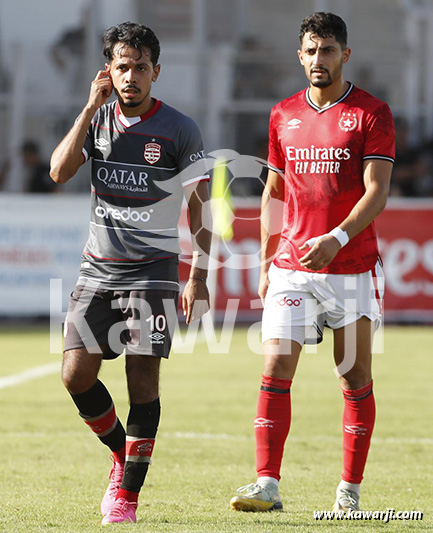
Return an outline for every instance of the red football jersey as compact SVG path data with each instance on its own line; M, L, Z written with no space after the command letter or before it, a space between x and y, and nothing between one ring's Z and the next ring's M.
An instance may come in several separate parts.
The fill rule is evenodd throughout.
M324 108L317 107L310 98L309 89L304 90L276 105L271 111L269 131L269 169L282 171L285 176L285 198L284 219L280 242L274 263L281 268L310 271L300 265L299 260L308 250L298 250L308 239L327 233L342 222L365 192L363 180L363 161L371 159L381 159L394 162L395 152L395 136L393 119L388 105L351 84L345 94L336 102ZM379 255L373 222L340 250L332 262L319 272L337 274L349 274L365 272L373 268Z

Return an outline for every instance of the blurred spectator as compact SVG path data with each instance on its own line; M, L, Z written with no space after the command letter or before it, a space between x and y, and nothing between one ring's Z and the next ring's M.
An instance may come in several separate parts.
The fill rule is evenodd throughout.
M40 154L40 150L38 144L30 140L26 140L21 148L21 152L23 160L24 172L25 172L24 187L25 192L40 193L49 193L57 191L57 186L51 178L49 174L49 167L48 163L42 160Z
M272 51L263 46L257 38L253 36L247 36L242 39L234 61L234 79L233 96L237 99L244 99L259 98L270 99L278 96L275 83L281 75L273 60L273 55Z
M418 192L419 182L425 175L428 171L427 162L419 146L412 146L409 142L409 130L407 122L404 118L395 118L396 136L396 159L393 170L391 182L390 196L417 196Z
M85 75L85 65L86 59L85 55L86 43L86 27L88 26L91 13L91 9L90 5L85 5L81 12L80 20L77 26L69 28L62 32L50 48L50 56L57 69L61 73L66 84L66 90L69 91L69 96L76 96L88 92L88 81Z
M0 190L4 190L6 185L6 179L9 172L10 164L10 163L9 159L6 159L0 166Z
M84 45L85 33L84 28L80 27L66 30L57 40L52 46L50 50L52 60L61 73L64 75L67 86L71 91L80 91L82 85L81 80L83 76L83 67Z
M263 165L261 171L257 175L245 176L241 176L236 179L232 180L230 185L233 196L244 197L261 196L267 179L267 174L268 170L267 166L268 146L268 137L259 136L255 141L254 152L252 156L258 158Z
M420 197L433 197L433 139L424 145L423 146L420 152L419 161L419 175L417 176L416 189L417 195Z
M385 102L388 102L389 95L387 90L384 86L377 83L374 78L374 73L372 65L363 64L356 70L355 77L355 84L362 89L365 90L377 98Z

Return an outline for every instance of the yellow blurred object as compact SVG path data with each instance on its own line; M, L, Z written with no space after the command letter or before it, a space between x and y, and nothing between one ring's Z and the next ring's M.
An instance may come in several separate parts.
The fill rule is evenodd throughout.
M232 208L232 199L229 184L229 172L227 168L227 162L223 160L219 160L214 168L212 181L211 194L212 205L213 229L215 235L226 240L231 240L233 237L233 230L232 223L234 218Z

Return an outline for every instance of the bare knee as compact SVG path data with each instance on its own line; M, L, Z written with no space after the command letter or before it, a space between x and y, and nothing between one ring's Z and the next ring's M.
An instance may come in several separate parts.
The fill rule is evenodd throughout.
M101 362L101 356L88 353L85 349L80 349L76 350L69 350L64 353L62 371L62 380L64 385L70 394L80 394L89 390L96 382Z
M264 375L277 378L286 379L292 379L294 374L294 370L292 362L290 360L290 356L286 355L287 356L281 355L283 356L274 357L270 358L270 357L265 358Z
M265 357L264 370L264 375L276 378L287 379L291 380L294 376L299 358L301 347L298 343L290 340L280 339L276 340L267 341L264 345L264 353Z
M372 377L370 369L360 369L352 372L349 372L345 375L339 377L339 381L341 386L344 390L357 390L362 388L369 384L372 380Z

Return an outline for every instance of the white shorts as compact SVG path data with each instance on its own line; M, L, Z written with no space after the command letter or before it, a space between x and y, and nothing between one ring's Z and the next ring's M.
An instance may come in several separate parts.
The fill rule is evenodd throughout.
M268 275L270 283L266 297L262 323L262 342L272 339L292 339L301 345L322 342L324 325L336 330L365 316L376 323L376 328L380 325L382 318L382 304L384 288L384 276L379 260L374 269L365 273L344 275L327 274L283 269L271 264Z

